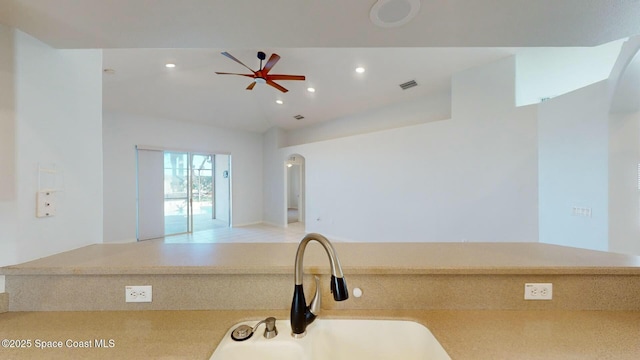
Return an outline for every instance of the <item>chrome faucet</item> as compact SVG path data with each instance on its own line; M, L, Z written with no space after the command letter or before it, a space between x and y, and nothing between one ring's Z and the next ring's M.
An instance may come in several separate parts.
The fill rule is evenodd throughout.
M335 301L343 301L348 299L348 291L339 260L336 252L332 245L327 238L322 235L315 233L309 233L300 242L296 255L295 262L295 285L290 317L293 338L302 338L306 333L306 327L314 321L320 310L321 306L321 296L318 276L315 277L316 285L315 294L309 306L307 306L304 294L303 283L303 261L305 249L308 243L313 240L319 242L324 248L329 258L331 269L331 290Z

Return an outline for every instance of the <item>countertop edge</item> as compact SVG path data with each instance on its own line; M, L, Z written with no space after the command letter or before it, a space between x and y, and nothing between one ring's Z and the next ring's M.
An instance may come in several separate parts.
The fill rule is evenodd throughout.
M288 275L293 273L293 267L275 267L261 268L253 267L189 266L151 266L121 267L84 267L80 268L68 267L15 267L9 266L0 268L0 275L10 276L33 275ZM353 275L628 275L633 276L640 275L640 268L634 267L578 267L574 266L560 267L556 266L544 267L483 267L463 266L441 267L390 267L369 266L365 267L343 267L344 272ZM305 273L318 274L329 274L329 267L305 267Z

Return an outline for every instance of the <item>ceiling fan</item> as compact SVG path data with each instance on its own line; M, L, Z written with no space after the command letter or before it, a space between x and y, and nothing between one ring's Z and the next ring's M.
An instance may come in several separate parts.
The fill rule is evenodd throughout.
M254 80L245 90L252 90L256 84L267 84L285 93L289 90L274 82L274 80L305 80L305 76L301 75L268 74L272 67L279 61L280 56L274 53L270 57L263 68L262 65L262 61L266 59L266 54L260 50L257 54L258 59L260 59L260 69L256 71L253 70L233 56L227 52L222 52L223 55L240 64L251 71L252 74L229 73L223 72L216 72L216 74L227 75L238 75L253 78Z

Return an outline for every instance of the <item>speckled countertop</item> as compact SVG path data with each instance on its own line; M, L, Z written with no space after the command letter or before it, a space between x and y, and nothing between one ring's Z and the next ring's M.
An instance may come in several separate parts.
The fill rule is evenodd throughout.
M0 340L31 340L31 348L0 348L0 359L208 359L227 330L238 322L274 316L280 319L288 319L288 310L127 311L11 312L0 314ZM321 317L387 318L415 320L428 327L453 359L638 359L640 355L640 311L507 310L323 310ZM403 243L383 244L337 243L336 247L345 271L351 274L544 274L639 275L640 257L532 243ZM151 241L131 244L94 245L23 264L1 268L0 274L13 275L98 274L292 274L296 244L172 244ZM326 272L326 257L320 246L309 247L305 259L305 271ZM95 343L95 339L103 339L110 348L68 348L67 344ZM36 341L63 341L63 347L43 350L35 348Z
M334 243L344 270L348 274L585 274L640 274L640 257L537 243ZM156 240L125 244L96 244L26 263L0 268L0 274L10 275L107 274L292 274L297 244L289 243L267 243L169 244ZM322 246L312 243L305 254L305 271L326 272L329 268Z
M241 321L274 316L282 319L288 316L286 310L272 311L134 311L112 312L21 312L0 314L0 339L31 340L31 348L15 349L0 347L0 359L208 359L223 336L232 325ZM347 312L332 310L321 313L323 317L380 318L409 319L417 321L428 327L453 359L493 360L498 359L638 359L640 352L640 312L632 311L458 311L374 310ZM112 348L67 348L67 340L71 340L70 345L86 342L95 343L95 339L104 339L106 344L113 344ZM37 349L33 346L38 341L62 341L63 348Z

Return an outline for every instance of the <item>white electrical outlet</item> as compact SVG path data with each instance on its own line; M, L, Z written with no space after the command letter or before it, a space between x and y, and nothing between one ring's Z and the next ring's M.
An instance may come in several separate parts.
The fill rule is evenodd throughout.
M525 283L524 300L552 300L553 292L553 283Z
M152 285L146 286L125 286L125 302L152 302Z

